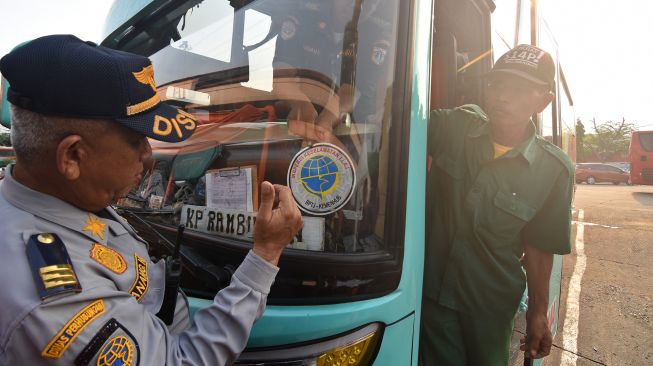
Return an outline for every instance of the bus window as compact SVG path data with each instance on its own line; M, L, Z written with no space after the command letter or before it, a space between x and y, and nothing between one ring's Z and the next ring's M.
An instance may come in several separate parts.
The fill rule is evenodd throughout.
M647 152L653 152L653 133L645 134L647 133L642 133L637 135L639 135L639 143L643 150Z
M431 109L440 108L450 108L464 104L482 104L482 82L481 78L492 66L492 56L491 45L488 37L482 37L483 33L488 35L490 27L490 14L494 7L494 3L482 0L469 0L467 1L441 1L435 2L434 13L435 23L438 25L435 30L433 48L431 82Z
M171 236L178 224L186 225L185 245L216 267L237 265L251 244L259 196L258 187L263 180L291 186L295 199L303 211L305 227L285 253L281 272L270 295L271 302L333 301L333 298L347 296L347 301L391 291L398 285L403 239L392 234L402 221L402 213L386 209L396 199L389 171L394 157L400 157L401 136L392 101L398 28L399 1L247 1L240 7L226 0L207 0L181 11L167 24L156 23L158 32L133 33L116 44L121 48L149 56L153 63L161 98L198 118L199 124L193 136L182 143L171 144L152 141L153 157L142 182L120 205ZM196 296L211 297L216 290L201 280L187 276L186 289ZM159 130L174 133L174 121L160 121Z

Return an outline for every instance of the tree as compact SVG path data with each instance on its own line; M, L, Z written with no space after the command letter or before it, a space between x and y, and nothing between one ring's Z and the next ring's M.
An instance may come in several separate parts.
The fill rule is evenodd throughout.
M585 133L585 128L580 118L578 118L576 122L576 144L577 162L583 162L585 157L584 149Z
M583 148L584 152L594 156L603 162L611 160L613 161L618 160L622 161L626 160L631 135L635 128L634 124L628 123L623 119L620 121L608 121L601 124L597 125L594 118L592 122L595 134L589 134L584 136L584 143Z
M0 146L11 146L10 138L10 134L8 133L0 133Z

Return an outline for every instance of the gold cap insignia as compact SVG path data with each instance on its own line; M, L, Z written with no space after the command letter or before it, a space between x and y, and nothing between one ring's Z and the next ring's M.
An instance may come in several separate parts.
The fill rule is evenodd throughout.
M108 247L98 243L94 243L94 244L90 251L90 257L103 266L114 272L114 273L121 274L125 272L127 268L127 264L125 260L122 255L118 252Z
M148 66L144 67L141 71L132 73L136 79L138 81L143 84L149 85L152 89L156 94L156 87L154 79L154 75L153 64Z

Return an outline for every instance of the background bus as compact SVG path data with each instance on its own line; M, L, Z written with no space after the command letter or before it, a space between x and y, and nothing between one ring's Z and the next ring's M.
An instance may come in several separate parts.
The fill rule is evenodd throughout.
M634 131L631 136L629 148L630 177L633 184L653 185L653 131Z
M11 147L6 147L0 146L0 161L9 160L15 160L15 152L13 148Z
M202 122L193 137L182 144L153 143L154 159L141 185L120 206L155 252L165 253L171 249L148 225L172 240L178 223L185 224L183 287L193 310L206 304L229 280L229 275L251 246L250 228L245 223L255 215L256 203L241 209L224 209L206 199L216 187L207 182L207 174L244 174L253 187L264 179L285 184L296 153L317 142L328 142L351 158L356 176L348 203L340 209L315 214L305 213L306 228L280 259L281 270L269 296L266 312L254 329L239 364L331 365L342 359L353 365L416 365L423 271L427 117L429 109L452 107L467 103L483 104L483 75L491 68L495 57L518 43L535 43L553 54L558 63L555 105L534 117L539 132L560 146L570 146L566 121L573 121L573 103L559 66L557 46L534 2L515 0L496 4L491 0L374 0L360 1L206 0L202 1L119 0L114 3L106 23L103 45L151 57L161 98L194 115ZM552 333L556 331L560 286L561 258L556 255L551 283L549 316ZM511 363L520 363L517 340L523 331L527 297L526 293L517 318ZM248 196L255 202L257 194L254 190Z

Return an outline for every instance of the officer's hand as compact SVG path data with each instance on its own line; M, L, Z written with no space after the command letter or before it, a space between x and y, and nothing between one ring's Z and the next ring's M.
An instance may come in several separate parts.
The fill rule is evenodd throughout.
M520 349L525 352L525 357L533 359L541 358L549 355L552 343L551 333L549 328L547 314L544 312L539 312L536 314L527 314L526 318L527 320L526 336L522 337Z
M288 187L280 185L273 185L267 181L262 183L261 188L261 204L257 215L254 233L254 244L253 251L258 255L276 266L284 248L288 245L303 226L301 214L296 204Z

